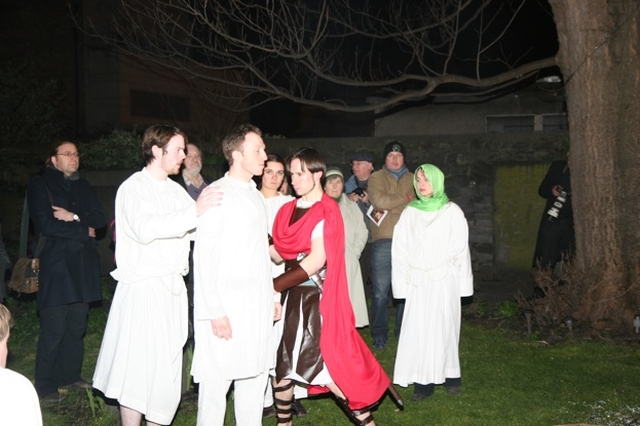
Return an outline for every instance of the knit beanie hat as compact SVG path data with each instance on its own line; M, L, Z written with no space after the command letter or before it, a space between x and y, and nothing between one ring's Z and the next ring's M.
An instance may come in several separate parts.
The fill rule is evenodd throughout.
M391 141L385 145L383 152L383 160L385 159L390 152L398 152L402 153L406 160L406 151L404 146L399 142L395 141Z

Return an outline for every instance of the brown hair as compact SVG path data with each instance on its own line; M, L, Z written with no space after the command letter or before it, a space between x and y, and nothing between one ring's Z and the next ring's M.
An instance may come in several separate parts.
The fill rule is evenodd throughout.
M309 170L311 173L322 172L324 178L327 166L324 158L316 149L310 148L301 148L290 156L287 161L290 170L291 162L295 159L300 160L302 171Z
M255 133L262 138L262 131L257 126L247 123L238 126L229 132L223 139L221 144L223 153L229 165L233 164L232 152L239 151L242 144L245 140L246 135L250 133Z
M188 140L186 135L176 127L168 125L157 124L149 127L144 133L142 143L142 153L143 159L146 165L150 164L154 158L152 150L152 146L156 146L164 150L171 138L177 135L183 136L185 143L185 149L188 142Z

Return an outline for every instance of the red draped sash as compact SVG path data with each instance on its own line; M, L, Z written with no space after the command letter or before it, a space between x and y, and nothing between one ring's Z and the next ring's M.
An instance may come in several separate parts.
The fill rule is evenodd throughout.
M344 225L339 205L324 193L321 201L314 204L302 218L290 225L290 219L296 207L296 200L287 203L278 211L273 227L274 247L285 260L295 259L300 252L309 253L311 244L311 233L317 224L324 218L324 242L327 261L327 270L319 308L322 319L320 342L320 349L326 366L332 378L348 399L351 409L358 410L375 404L382 396L390 384L390 380L355 328L355 320L349 297L345 264ZM309 386L309 394L328 392L327 387Z

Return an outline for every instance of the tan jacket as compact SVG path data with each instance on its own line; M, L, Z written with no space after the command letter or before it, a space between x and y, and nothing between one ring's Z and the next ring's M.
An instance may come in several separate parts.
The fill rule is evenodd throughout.
M405 173L400 180L395 180L397 179L384 168L373 173L368 180L368 192L369 200L375 209L383 209L389 211L379 227L372 223L371 228L372 240L375 241L379 239L391 239L393 235L393 230L400 217L402 212L410 200L407 195L411 196L411 200L415 199L415 193L413 185L413 173L409 172Z

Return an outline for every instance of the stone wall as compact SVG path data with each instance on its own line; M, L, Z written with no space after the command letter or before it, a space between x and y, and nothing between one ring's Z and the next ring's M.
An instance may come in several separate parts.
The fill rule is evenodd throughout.
M419 165L427 162L437 165L445 174L446 193L462 208L469 223L471 249L475 270L491 272L502 269L529 269L536 231L544 203L537 195L537 188L550 162L561 157L568 135L564 133L525 133L519 134L486 134L459 136L396 137L407 149L407 164L412 171ZM383 147L391 138L361 138L304 139L275 139L266 141L267 151L277 153L285 157L300 147L314 147L326 156L327 164L341 167L347 177L350 173L348 162L349 154L360 149L367 149L376 155L376 168L380 168ZM117 186L134 171L100 172L81 172L92 183L110 221L114 216L114 202ZM21 194L2 199L0 205L4 236L15 239L22 201ZM113 269L113 255L107 237L100 241L102 270L105 275ZM219 165L205 166L205 172L212 178L219 178L225 169Z
M536 232L545 201L537 196L537 188L550 162L562 158L568 139L568 133L503 133L468 135L451 135L407 136L392 138L344 138L322 139L278 139L266 141L268 152L274 152L286 157L298 148L307 146L317 148L325 157L329 166L340 166L346 176L351 176L348 161L349 154L360 149L370 150L376 157L376 170L382 165L382 153L384 145L391 140L397 140L404 144L407 151L407 164L412 172L422 163L431 163L442 169L445 175L445 185L448 196L462 208L469 223L470 243L475 270L491 273L504 269L530 269Z

